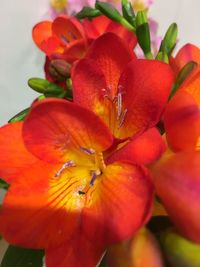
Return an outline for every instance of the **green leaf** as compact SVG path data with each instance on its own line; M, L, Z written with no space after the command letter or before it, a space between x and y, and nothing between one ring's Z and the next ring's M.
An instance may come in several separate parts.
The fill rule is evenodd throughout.
M43 265L43 263L44 251L40 250L27 249L21 248L14 246L10 245L7 250L5 254L1 264L0 267L42 267Z
M80 12L76 14L76 17L79 19L89 18L93 18L101 15L101 13L98 9L90 7L83 7L83 8Z
M195 68L196 68L198 64L196 62L192 61L189 62L182 68L177 77L174 85L172 89L169 97L169 102L171 99L180 87L185 80L190 74L194 69Z
M27 115L29 111L29 108L27 108L17 114L8 121L10 123L21 121L23 121Z
M4 181L1 179L0 180L0 189L3 189L7 190L9 188L9 184L8 184Z
M132 7L132 4L127 0L122 0L122 10L124 18L132 25L135 27L135 15L134 11Z

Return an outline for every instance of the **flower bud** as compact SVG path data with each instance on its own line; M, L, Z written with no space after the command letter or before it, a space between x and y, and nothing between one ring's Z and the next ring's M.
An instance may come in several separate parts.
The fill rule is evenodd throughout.
M45 95L55 95L55 96L60 94L63 93L63 89L57 85L46 80L41 78L32 78L28 80L28 83L29 87L36 91Z
M185 266L190 267L199 267L200 265L200 245L193 243L179 235L174 231L173 230L169 230L161 235L161 242L165 256L167 260L171 267L181 267Z
M161 45L159 51L160 52L165 52L168 56L171 55L172 52L176 44L178 32L178 28L176 23L172 23L169 27L165 35L163 41L162 39Z
M110 267L163 267L163 261L159 247L158 243L152 234L146 229L141 229L131 240L115 245L110 248L107 253L107 262L108 262L107 266Z
M68 78L70 77L70 73L71 65L64 60L62 59L53 59L55 60L51 60L49 67L49 72L56 80L60 81L64 81Z

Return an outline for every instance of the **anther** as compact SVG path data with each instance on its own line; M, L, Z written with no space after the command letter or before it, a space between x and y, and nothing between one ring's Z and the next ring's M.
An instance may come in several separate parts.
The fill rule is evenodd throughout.
M101 175L101 171L99 170L95 170L97 171L92 171L91 174L90 186L93 186L95 181L97 177L97 176Z
M62 166L59 171L55 174L55 177L59 177L66 168L73 167L75 166L75 162L72 160L70 160L68 161L62 165Z
M123 126L127 112L128 112L128 109L125 109L121 117L121 120L118 128L121 128Z
M62 34L60 37L62 41L66 44L70 43L69 42L69 41L66 36Z
M91 148L87 149L89 148L80 147L80 150L86 154L88 155L92 155L95 154L95 150Z

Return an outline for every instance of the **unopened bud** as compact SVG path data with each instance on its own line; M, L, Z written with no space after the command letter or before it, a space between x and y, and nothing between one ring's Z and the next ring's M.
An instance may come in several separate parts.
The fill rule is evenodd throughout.
M56 60L51 60L49 67L49 73L55 78L59 81L64 81L68 78L70 77L70 73L71 65L69 63L62 59L54 59Z
M178 28L176 23L172 23L168 29L165 35L163 41L162 39L161 45L159 51L160 52L164 52L168 54L168 56L171 55L172 52L176 44L178 32Z
M40 78L32 78L28 80L28 83L29 87L36 91L45 95L50 95L54 96L61 94L63 92L63 88L62 88L55 84L50 82L47 80Z
M174 231L172 230L168 230L168 231L162 234L161 235L161 239L160 237L162 247L167 260L171 267L181 267L185 266L190 267L199 267L200 265L200 245L192 242L186 239L179 235Z

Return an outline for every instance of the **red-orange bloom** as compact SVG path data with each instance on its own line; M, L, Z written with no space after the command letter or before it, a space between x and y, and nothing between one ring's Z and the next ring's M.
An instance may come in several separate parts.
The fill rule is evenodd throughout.
M188 62L193 61L199 64L200 62L200 50L197 46L188 43L188 44L185 45L180 49L175 57L171 59L171 64L175 72L175 73L179 74L178 73Z
M106 33L100 37L93 43L88 52L85 59L80 60L76 65L73 71L72 76L74 102L96 113L106 124L114 135L116 144L123 143L118 146L118 152L114 154L114 159L119 158L123 155L132 161L142 164L147 164L161 155L163 151L162 139L156 129L152 129L158 122L167 101L168 97L173 81L173 75L172 71L168 65L159 61L141 60L137 60L134 55L120 38L116 35L112 33ZM143 132L146 135L142 136Z
M164 115L164 123L169 146L172 151L163 156L163 157L155 166L153 170L153 174L157 193L161 198L168 213L181 233L188 238L196 242L200 243L200 228L199 224L200 218L199 212L200 204L200 154L199 150L200 144L200 107L200 69L199 65L185 81L177 93L172 99L169 104Z
M132 50L136 45L137 41L136 35L117 22L113 21L108 18L104 16L98 16L98 17L91 19L93 20L84 19L82 23L83 26L87 37L90 41L97 39L99 36L107 32L112 32L116 34L124 40L129 46Z
M0 145L1 149L0 176L11 184L4 201L0 214L0 230L2 234L10 243L24 247L39 248L46 248L46 267L53 267L78 266L95 267L106 247L110 244L132 236L138 228L144 225L150 214L153 192L151 183L145 170L137 165L131 164L121 159L110 164L105 163L106 155L105 151L109 149L113 142L113 138L109 129L100 118L87 109L66 101L57 99L49 99L34 104L25 122L21 122L7 125L0 129Z

